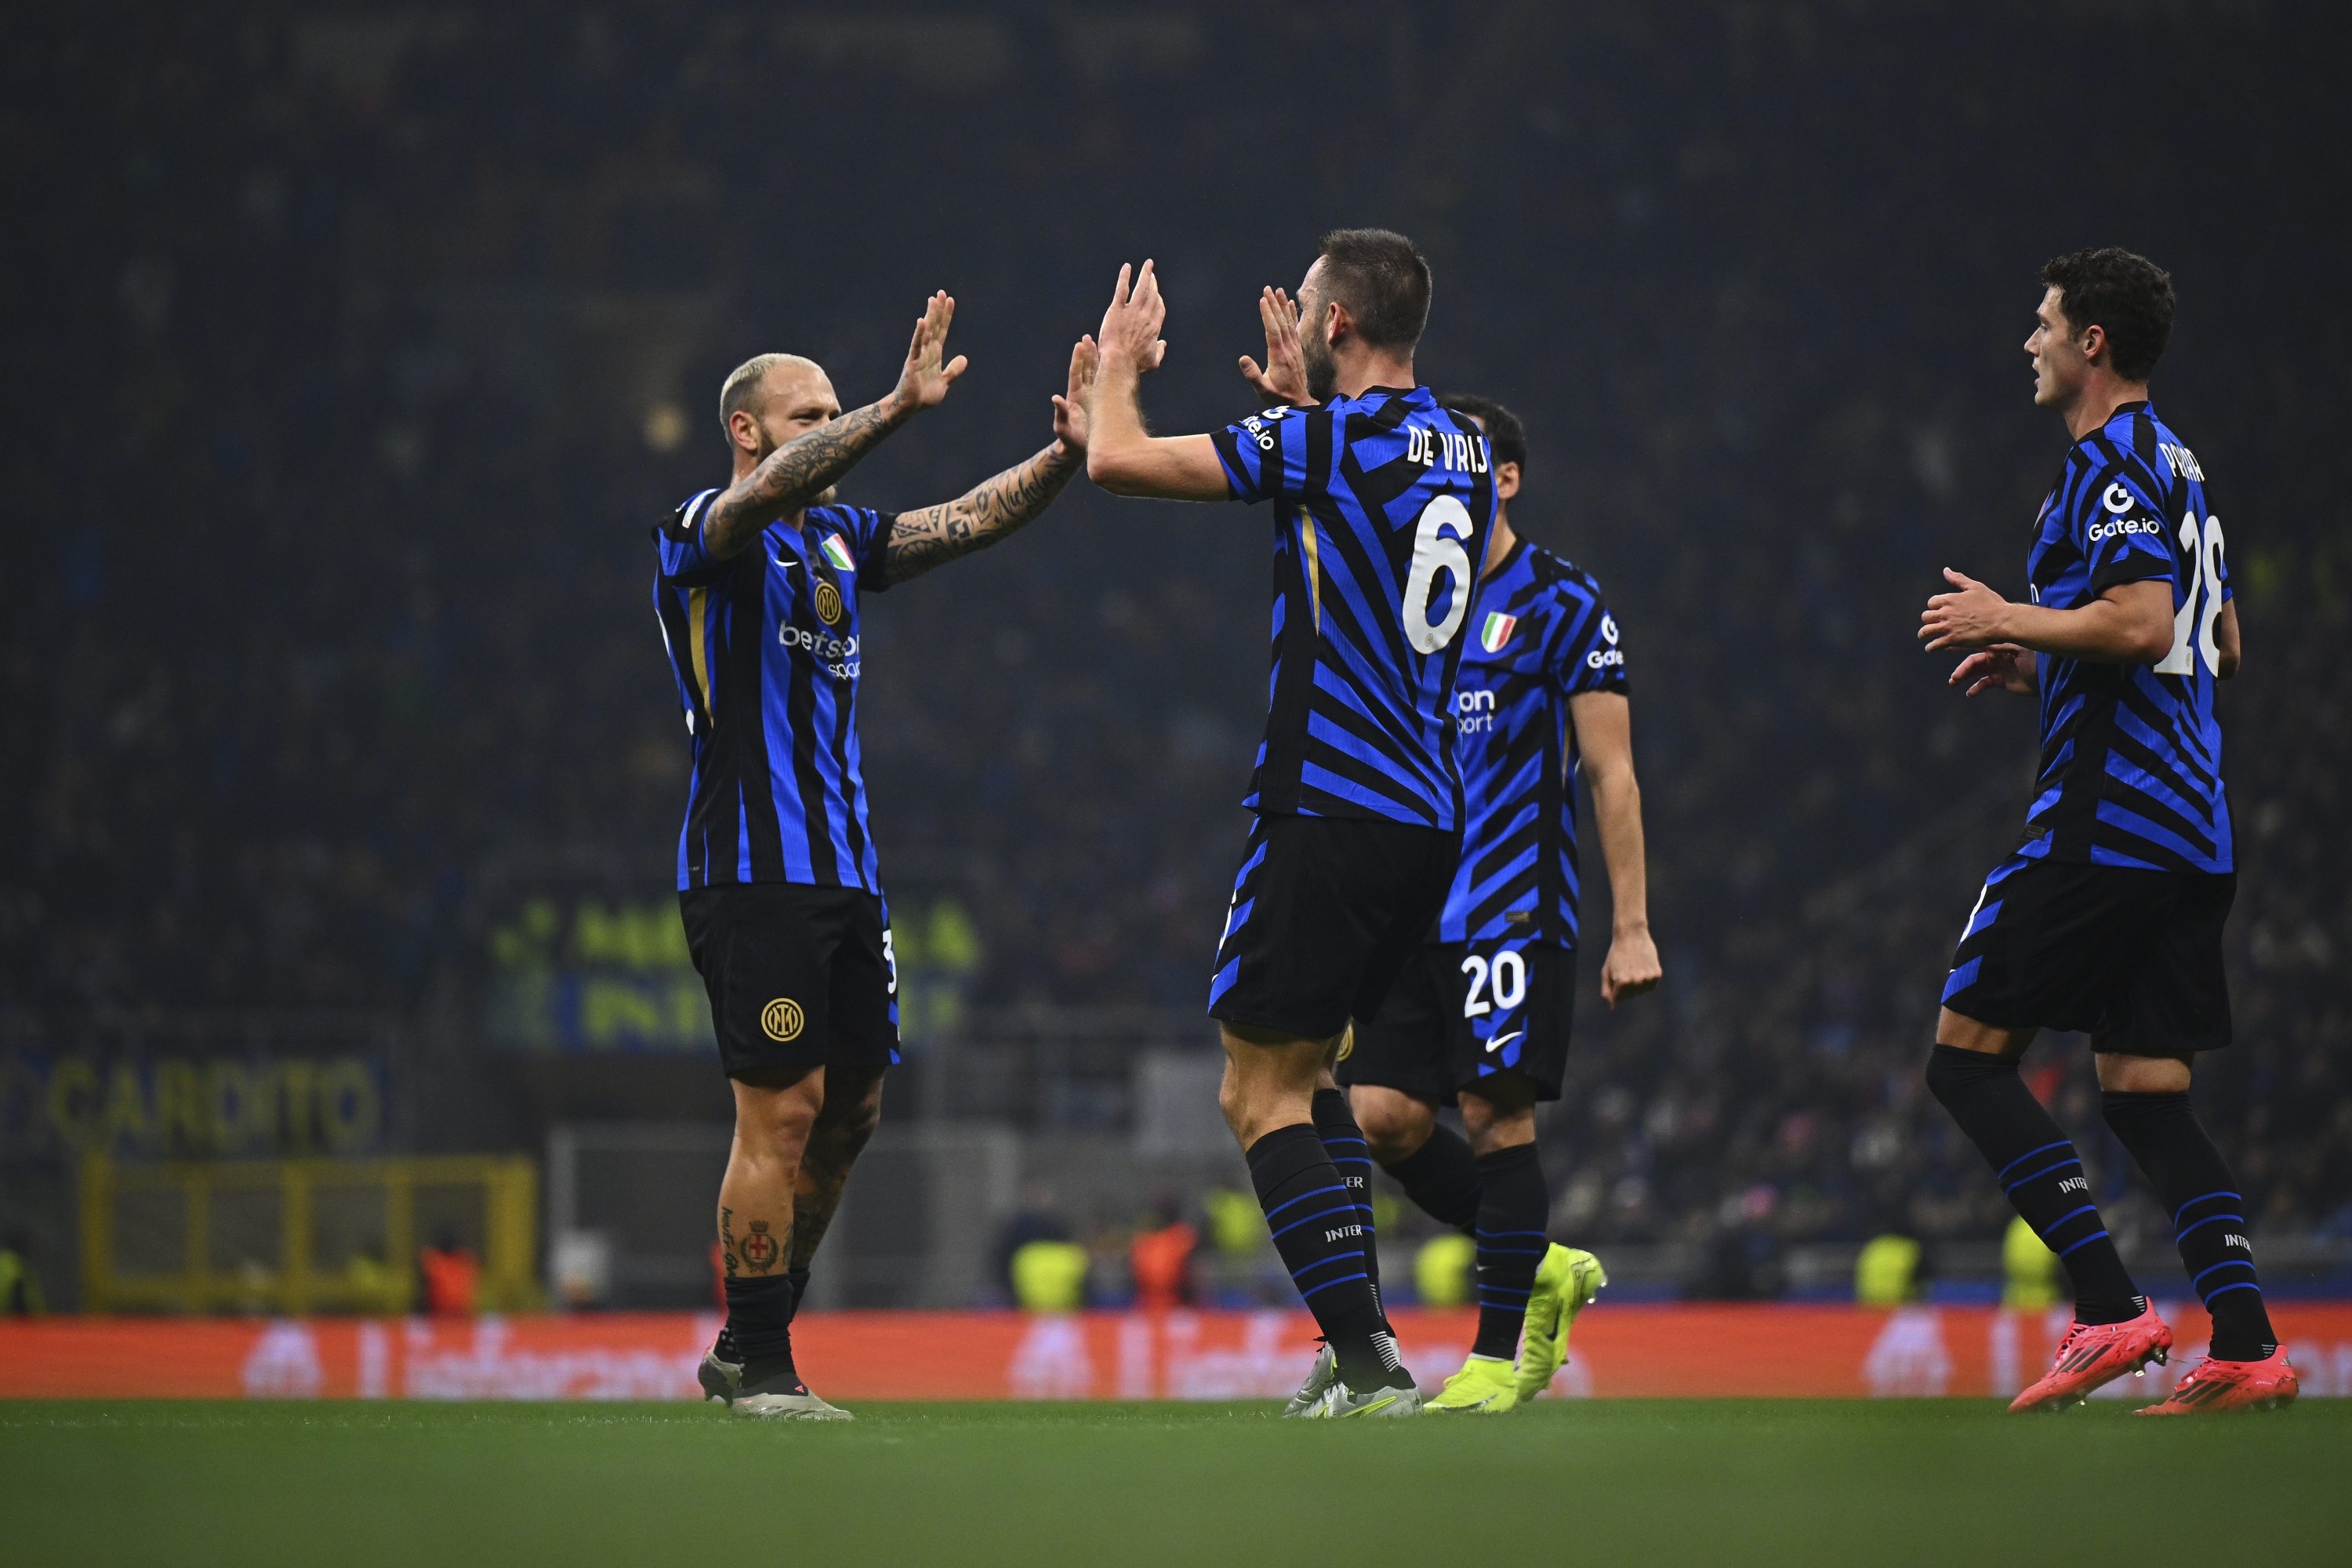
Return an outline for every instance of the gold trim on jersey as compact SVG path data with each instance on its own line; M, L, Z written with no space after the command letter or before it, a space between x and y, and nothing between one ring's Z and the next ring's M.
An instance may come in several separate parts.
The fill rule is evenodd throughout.
M1320 626L1318 537L1314 519L1304 506L1297 509L1305 558L1305 574L1310 596L1310 608L1314 628L1319 637Z
M689 659L691 675L706 713L712 712L712 704L706 650L705 618L709 590L703 586L688 589L688 598Z

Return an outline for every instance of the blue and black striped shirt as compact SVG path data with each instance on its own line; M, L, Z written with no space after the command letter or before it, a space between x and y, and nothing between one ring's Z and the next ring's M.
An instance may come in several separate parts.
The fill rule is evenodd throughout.
M1521 539L1477 590L1455 689L1453 722L1467 809L1462 857L1436 937L1449 942L1524 938L1569 948L1577 944L1579 882L1573 775L1576 750L1568 699L1586 691L1627 691L1627 675L1620 632L1590 574Z
M2202 470L2193 454L2145 402L2134 402L2074 445L2038 519L2028 566L2034 603L2062 609L2081 608L2111 586L2144 580L2168 580L2176 610L2172 650L2153 667L2040 655L2041 763L2022 856L2067 862L2216 873L2233 870L2232 832L2221 770L2221 737L2214 711L2216 618L2231 596L2221 521L2210 510Z
M1425 387L1374 390L1308 409L1272 408L1213 434L1235 500L1274 502L1276 542L1269 716L1246 805L1258 812L1383 819L1453 831L1463 822L1460 779L1453 754L1451 701L1475 577L1496 512L1486 438L1472 420L1443 408Z
M743 552L722 561L705 548L701 522L718 490L694 496L655 532L660 558L654 599L693 746L693 769L677 858L678 887L774 882L858 888L880 896L878 868L869 829L855 712L860 672L860 594L885 588L883 553L895 517L869 510L834 506L809 508L797 527L772 521Z

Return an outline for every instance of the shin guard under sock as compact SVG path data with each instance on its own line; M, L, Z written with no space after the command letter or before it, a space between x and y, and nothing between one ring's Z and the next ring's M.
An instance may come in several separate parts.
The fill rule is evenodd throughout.
M1419 1208L1441 1223L1465 1233L1475 1231L1481 1201L1479 1167L1465 1137L1442 1122L1435 1124L1428 1139L1412 1154L1384 1168Z
M798 1379L793 1363L789 1331L797 1296L789 1277L729 1279L725 1283L729 1318L723 1333L731 1340L740 1355L743 1367L742 1383L747 1387L773 1382L781 1374L786 1383L797 1384Z
M1268 1131L1247 1149L1246 1161L1276 1249L1336 1356L1342 1380L1358 1392L1391 1385L1402 1376L1393 1338L1386 1332L1361 1248L1354 1203L1311 1123L1299 1123Z
M1479 1321L1472 1354L1507 1361L1515 1359L1536 1274L1549 1244L1545 1227L1549 1214L1549 1200L1537 1148L1531 1143L1497 1150L1475 1159L1481 1187L1475 1236Z
M1926 1084L1993 1168L2005 1197L2065 1267L2075 1290L2077 1320L2086 1323L2123 1322L2146 1308L2091 1198L2087 1178L2073 1145L2021 1080L2016 1059L1936 1045L1926 1072Z
M1355 1205L1366 1271L1378 1302L1380 1289L1377 1242L1370 1184L1373 1165L1368 1143L1353 1116L1346 1092L1339 1089L1318 1089L1312 1098L1312 1113L1315 1131Z
M2196 1120L2187 1093L2104 1093L2105 1122L2137 1162L2169 1214L2182 1263L2212 1321L2210 1355L2218 1360L2260 1361L2275 1350L2276 1339L2258 1281L2241 1196L2225 1162Z

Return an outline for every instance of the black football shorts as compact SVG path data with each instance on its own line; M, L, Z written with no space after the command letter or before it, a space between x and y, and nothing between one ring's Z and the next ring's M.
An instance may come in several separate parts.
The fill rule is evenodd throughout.
M1482 1081L1500 1073L1520 1073L1534 1083L1538 1100L1559 1100L1572 1026L1576 974L1575 951L1521 937L1465 943L1425 943L1417 952L1373 1023L1359 1023L1334 1071L1341 1086L1362 1084L1391 1088L1435 1105L1453 1104L1459 1091L1477 1092Z
M1351 1018L1370 1021L1442 911L1459 856L1459 833L1389 821L1276 814L1257 816L1235 884L1212 978L1209 1013L1221 1020L1311 1039L1337 1036Z
M2095 1051L2161 1057L2219 1048L2231 1041L2231 1020L2221 950L2222 929L2235 893L2235 873L2212 874L2069 863L2012 856L1990 875L1958 944L1941 1003L1954 1013L1997 1027L2088 1031Z
M776 883L699 887L679 894L682 916L692 962L706 982L723 1068L730 1079L756 1071L835 1065L877 1073L898 1061L895 972L884 901L863 889Z

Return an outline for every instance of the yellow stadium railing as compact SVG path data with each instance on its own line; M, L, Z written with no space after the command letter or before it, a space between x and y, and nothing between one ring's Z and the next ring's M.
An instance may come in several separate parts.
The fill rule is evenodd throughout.
M418 1304L417 1248L447 1237L473 1249L482 1262L478 1305L481 1310L530 1310L545 1304L536 1276L537 1172L528 1157L457 1156L357 1160L306 1159L131 1163L92 1154L81 1164L80 1216L84 1310L407 1313Z

